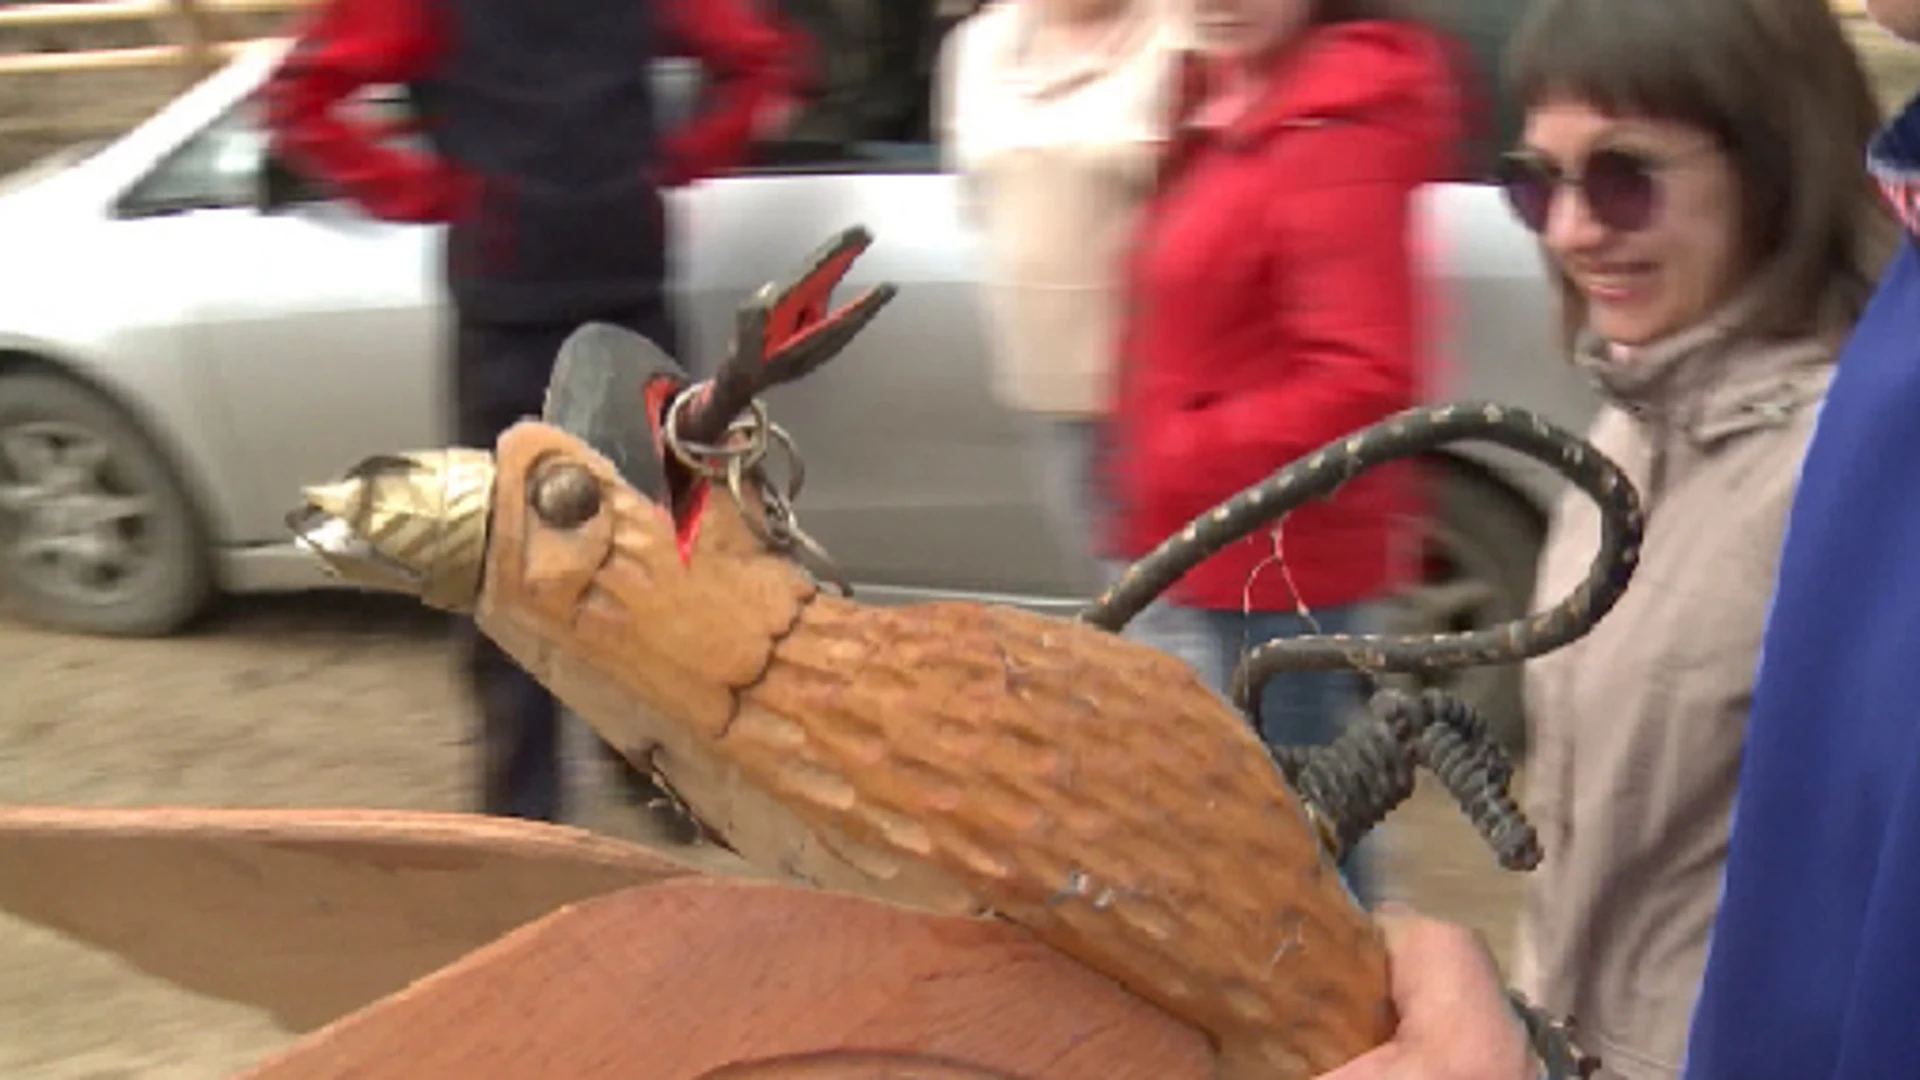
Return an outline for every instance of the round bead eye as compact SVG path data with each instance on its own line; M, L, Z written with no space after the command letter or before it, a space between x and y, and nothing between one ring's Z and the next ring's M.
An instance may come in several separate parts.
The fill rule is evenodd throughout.
M535 477L531 499L533 508L542 521L556 528L569 529L579 526L597 514L602 503L599 483L585 467L575 463L565 462L545 468Z

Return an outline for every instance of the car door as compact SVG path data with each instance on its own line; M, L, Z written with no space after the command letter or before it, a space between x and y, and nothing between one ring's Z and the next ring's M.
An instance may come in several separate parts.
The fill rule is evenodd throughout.
M236 504L236 542L267 543L285 538L284 513L297 501L301 486L335 474L370 454L441 444L446 440L434 228L377 222L346 202L313 193L272 209L259 202L267 142L252 101L247 99L190 138L123 199L123 213L146 216L187 214L180 271L193 276L181 327L185 353L199 370L228 426L233 454L245 464Z
M980 307L978 243L959 215L957 179L940 171L923 114L903 126L858 86L829 86L782 136L761 141L752 166L674 194L676 270L692 367L706 372L727 352L735 307L763 283L784 277L813 249L848 226L865 226L875 238L840 292L841 301L880 281L896 283L900 293L844 355L809 378L768 396L774 418L793 435L806 461L806 486L796 507L800 523L826 547L864 595L877 600L953 593L1006 595L1031 604L1074 599L1075 569L1050 537L1016 417L991 393L988 345ZM928 93L924 59L933 44L897 33L859 33L858 1L837 6L839 22L823 36L836 55L849 48L898 49L864 64L837 65L850 78L914 82L909 97ZM854 106L859 110L823 116L823 110Z

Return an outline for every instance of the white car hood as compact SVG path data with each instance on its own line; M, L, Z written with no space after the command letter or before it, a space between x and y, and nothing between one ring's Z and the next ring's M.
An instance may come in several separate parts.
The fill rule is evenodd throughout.
M79 186L60 181L70 173L56 160L0 180L0 275L0 347L28 345L49 334L63 336L74 327L76 305L98 295L102 286L98 232L103 219L97 203Z
M60 175L106 146L104 139L72 144L47 154L13 171L0 176L0 206L32 191L45 190L45 181Z

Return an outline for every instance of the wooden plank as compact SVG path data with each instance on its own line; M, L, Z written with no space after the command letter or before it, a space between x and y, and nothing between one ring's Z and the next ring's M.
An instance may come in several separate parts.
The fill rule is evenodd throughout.
M0 6L0 29L39 27L58 27L136 22L171 16L177 0L83 0L69 3L31 3ZM190 6L213 15L267 14L297 11L308 7L312 0L191 0Z
M221 32L230 25L225 16L194 0L169 0L167 11L170 15L156 15L153 20L161 36L184 50L183 66L189 79L210 75L222 60L217 48L225 39L234 35Z
M597 898L545 917L392 997L305 1039L244 1075L243 1080L1114 1080L1206 1080L1214 1074L1206 1037L1003 921L927 914L850 896L764 883L687 878Z
M179 66L189 58L188 50L178 45L156 45L109 49L0 55L0 77L68 73L89 73ZM246 49L269 39L252 39L246 41L218 43L210 46L210 51L227 60Z
M147 113L130 109L125 114L96 114L80 116L35 114L11 117L0 117L0 141L22 137L55 136L71 139L113 134L129 129Z
M166 13L166 5L158 0L88 0L80 3L31 3L0 7L0 29L92 25L141 21Z
M696 872L693 866L648 848L572 828L470 815L363 810L113 809L0 806L0 909L116 955L142 970L193 992L262 1008L296 1032L329 1023L568 903Z

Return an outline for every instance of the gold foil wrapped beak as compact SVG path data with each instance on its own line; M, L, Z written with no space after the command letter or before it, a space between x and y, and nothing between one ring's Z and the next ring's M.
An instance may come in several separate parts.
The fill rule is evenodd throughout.
M481 450L453 448L373 457L362 462L337 481L305 488L306 504L286 519L298 544L321 559L335 576L362 586L417 596L428 605L453 612L470 613L478 601L487 546L489 514L495 469L492 453Z

